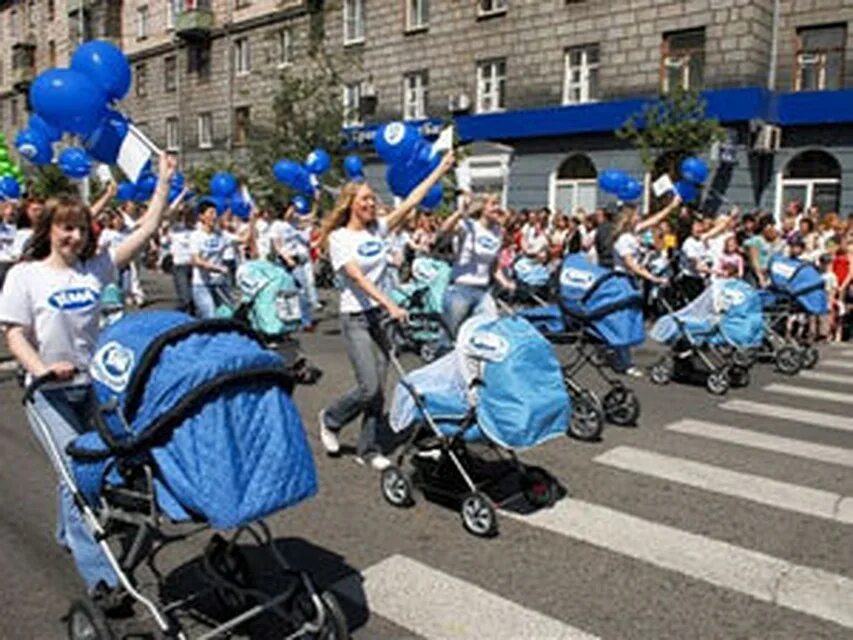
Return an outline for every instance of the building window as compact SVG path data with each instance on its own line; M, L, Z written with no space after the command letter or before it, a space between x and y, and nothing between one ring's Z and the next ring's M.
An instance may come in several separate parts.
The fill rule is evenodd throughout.
M507 11L508 0L478 0L478 11L479 15L491 15L503 13Z
M425 70L404 75L403 83L403 117L407 120L413 120L426 118L427 114L428 88L428 74Z
M351 44L363 42L365 37L364 10L364 0L344 0L344 9L343 13L344 25L344 44Z
M47 20L52 22L55 18L55 0L48 0L46 4L47 4Z
M29 0L27 7L27 22L29 28L34 28L38 21L38 4L37 0Z
M194 73L198 74L198 82L206 82L210 79L211 63L211 51L209 42L203 42L190 45L187 51L187 67L188 73Z
M145 97L147 94L147 67L145 63L137 63L135 66L135 70L134 77L136 85L135 93L137 97Z
M177 58L174 56L168 56L164 58L164 87L166 92L174 92L177 88Z
M143 5L137 8L137 39L141 40L146 38L148 34L148 29L149 9L147 5Z
M282 67L290 65L292 62L292 31L288 28L282 28L277 33L277 53L276 57L278 66Z
M235 73L239 75L248 74L251 70L251 61L249 39L246 37L234 39L233 47L234 65Z
M565 159L552 175L551 197L549 206L553 209L559 209L567 215L571 215L581 209L588 213L594 211L597 205L597 169L589 157L583 154L574 154Z
M165 120L166 140L166 149L170 151L176 151L180 149L179 128L179 121L177 117L170 117Z
M198 147L201 149L210 149L213 145L212 118L212 113L200 113L197 118L198 140Z
M10 107L11 123L13 127L18 126L19 122L18 98L12 98L10 102Z
M781 211L781 207L793 201L799 201L805 210L815 205L823 213L839 211L842 173L840 164L835 157L823 151L811 150L800 153L790 160L779 178L779 192L777 199L777 216Z
M234 121L233 144L238 145L245 145L248 139L250 123L250 106L243 106L235 109L234 116Z
M53 39L48 42L48 66L52 68L57 66L57 60L56 43Z
M794 90L799 91L830 90L843 88L846 33L846 24L801 28L797 31L798 48L796 60L797 64Z
M704 28L669 33L664 35L662 46L662 58L661 88L664 94L677 89L690 90L700 90L703 86L703 77L705 54L705 32Z
M344 85L343 90L343 122L344 126L352 126L361 124L360 111L361 83L349 83Z
M429 0L407 0L406 9L406 30L417 30L427 28L429 23Z
M505 105L506 63L504 59L484 61L478 65L477 84L477 112L485 113L503 110Z
M598 89L599 49L598 45L592 45L581 47L571 48L565 51L565 68L563 100L563 104L576 104L594 101L598 99Z

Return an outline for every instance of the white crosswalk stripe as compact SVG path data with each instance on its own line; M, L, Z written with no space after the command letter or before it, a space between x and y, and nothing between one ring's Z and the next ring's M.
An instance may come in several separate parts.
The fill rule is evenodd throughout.
M763 390L768 392L788 395L797 397L808 398L846 404L853 404L853 394L836 392L778 383L773 383L764 387Z
M566 499L548 509L526 516L504 514L528 524L715 585L790 609L853 628L853 579L819 569L792 563L772 556L640 518L611 509L581 501Z
M716 466L692 461L621 445L594 458L595 462L628 471L671 481L712 492L748 500L781 509L853 525L853 498L826 491L791 484L752 474L733 471Z
M482 640L516 640L522 638L534 638L544 640L597 640L594 636L499 596L468 582L432 568L405 556L394 555L363 571L363 582L354 574L333 586L335 592L353 601L359 601L363 592L370 610L399 626L431 640Z
M853 360L847 359L829 359L825 360L821 360L819 364L822 366L845 369L853 369Z
M853 432L853 418L845 416L815 411L799 409L792 407L742 400L730 400L720 405L720 408L730 411L757 416L797 422L805 425L842 431Z
M826 373L821 371L807 370L799 372L798 376L803 379L841 384L853 385L853 375L845 375Z
M685 419L667 426L667 430L685 434L792 456L849 467L853 467L853 449L817 444L802 440L788 438L699 420Z

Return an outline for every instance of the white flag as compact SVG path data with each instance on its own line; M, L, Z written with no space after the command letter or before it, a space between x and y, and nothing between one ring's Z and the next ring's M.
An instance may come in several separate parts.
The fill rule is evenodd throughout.
M433 144L433 153L439 153L448 151L453 148L454 129L453 125L451 125L442 130L436 141Z
M130 125L128 132L121 145L117 160L118 165L130 181L135 183L139 178L147 163L151 160L152 154L159 155L160 151L136 126Z

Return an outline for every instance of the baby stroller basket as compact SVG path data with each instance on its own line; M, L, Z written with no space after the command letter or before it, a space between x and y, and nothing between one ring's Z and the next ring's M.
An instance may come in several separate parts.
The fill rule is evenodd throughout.
M770 290L785 297L794 299L803 309L807 313L813 315L822 315L828 313L828 302L822 275L815 266L807 262L781 256L774 256L771 260L768 267L770 278Z

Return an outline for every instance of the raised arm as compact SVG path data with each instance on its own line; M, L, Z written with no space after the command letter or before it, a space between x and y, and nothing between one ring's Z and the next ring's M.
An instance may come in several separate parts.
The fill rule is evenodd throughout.
M385 219L389 230L393 230L405 222L408 215L412 212L428 193L430 189L434 186L455 163L455 156L452 151L448 151L442 158L441 162L431 174L415 188L397 208L387 215Z
M681 204L681 198L676 194L674 194L670 202L662 209L648 216L637 224L635 231L638 234L657 225L665 219L675 208Z
M444 220L439 228L438 233L439 236L445 235L454 232L458 224L468 211L471 203L470 198L470 194L466 193L463 197L459 207L448 217Z
M105 209L107 205L117 192L117 188L114 181L110 180L107 184L106 188L101 196L90 208L92 217L95 218Z
M159 161L159 173L157 186L144 215L140 219L136 228L115 250L114 261L119 270L128 265L135 255L145 247L149 240L158 230L167 207L170 180L176 169L176 158L169 154L161 154Z

